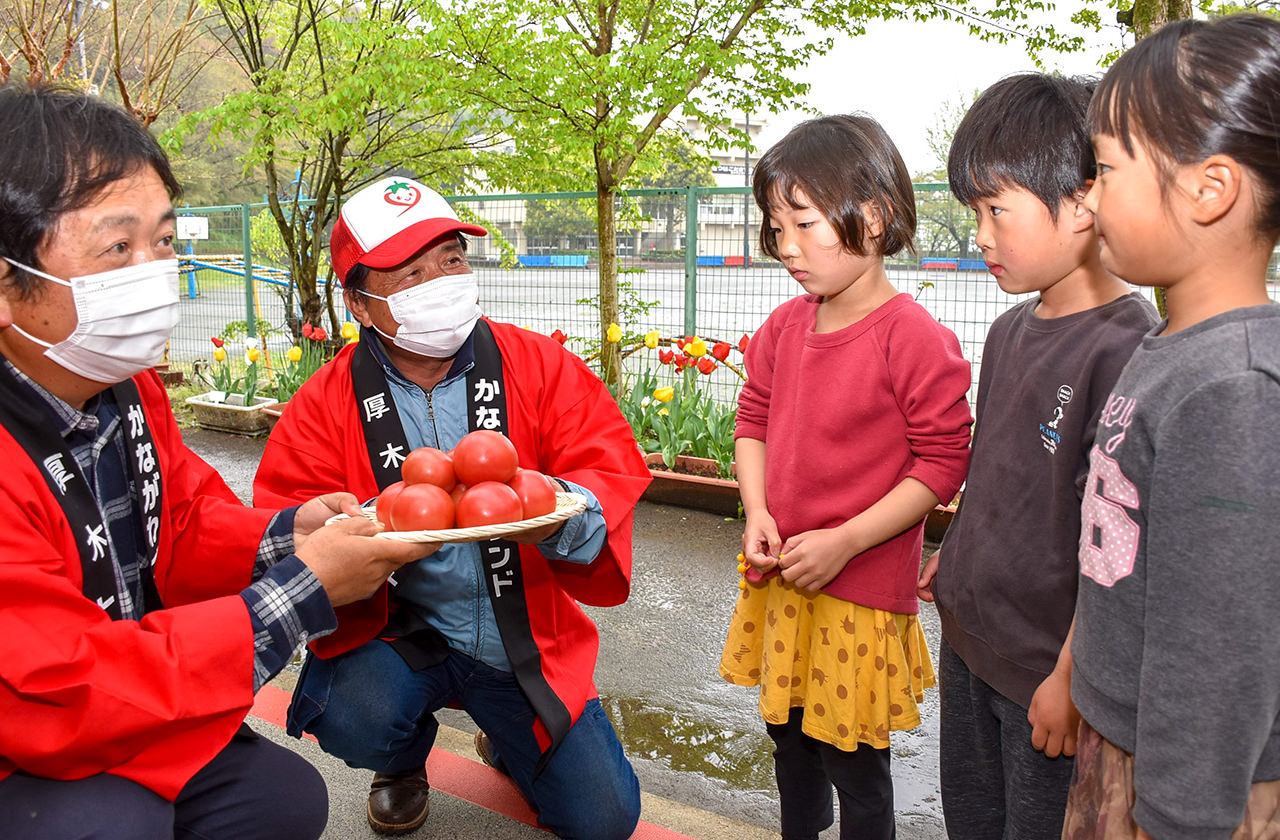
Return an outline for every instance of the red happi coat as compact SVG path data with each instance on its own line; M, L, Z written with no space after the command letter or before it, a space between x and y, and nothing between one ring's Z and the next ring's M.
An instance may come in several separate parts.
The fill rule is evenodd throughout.
M275 511L247 510L210 466L184 445L159 376L150 372L134 377L160 463L163 491L155 578L165 609L152 611L140 621L114 621L83 593L80 553L67 520L36 464L5 429L0 428L0 507L5 512L0 541L0 779L17 770L45 778L71 780L106 773L129 779L172 801L189 779L228 743L253 703L253 636L248 610L238 593L249 585L261 536Z
M576 602L605 607L620 604L629 596L633 510L650 478L629 426L601 381L580 360L551 339L511 325L488 321L503 360L509 436L518 451L521 465L587 487L601 503L607 527L606 544L593 564L586 566L546 559L534 546L519 546L531 629L546 680L576 722L586 702L597 695L592 678L598 649L597 629ZM271 435L255 480L255 504L284 504L329 492L347 490L363 500L378 495L351 377L351 362L358 345L352 344L308 380L295 395ZM374 639L389 617L386 584L372 598L338 608L338 631L311 644L312 652L327 659ZM549 744L543 725L534 728L544 748Z

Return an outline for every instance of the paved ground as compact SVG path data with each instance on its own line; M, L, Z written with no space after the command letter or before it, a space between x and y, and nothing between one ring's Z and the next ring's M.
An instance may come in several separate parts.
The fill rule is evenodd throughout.
M724 683L716 674L723 634L737 594L735 560L742 523L702 512L641 502L636 511L634 591L627 605L589 611L601 630L601 654L595 678L602 698L636 767L645 796L641 838L776 838L777 809L769 742L758 715L753 691ZM476 728L464 713L447 711L441 716L440 767L430 766L433 783L432 816L414 838L532 838L549 836L518 821L520 806L507 782L475 762L470 740ZM920 729L895 735L893 748L899 836L903 840L940 840L945 837L937 791L937 690L928 692ZM352 770L321 752L313 742L283 739L322 769L332 793L328 840L374 837L365 824L363 810L369 773ZM236 492L247 498L264 441L195 430L186 432L188 443L222 472ZM282 737L267 710L254 725L270 737ZM293 673L286 670L271 688L280 699L292 687ZM929 609L922 615L931 644L937 643L937 616ZM822 835L825 840L838 836L834 827Z

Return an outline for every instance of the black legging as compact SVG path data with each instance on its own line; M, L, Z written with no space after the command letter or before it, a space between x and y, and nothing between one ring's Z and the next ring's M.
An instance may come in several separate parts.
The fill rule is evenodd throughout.
M832 785L838 793L841 813L840 840L894 840L896 833L889 748L875 749L864 743L850 753L802 733L803 709L793 707L786 725L765 724L775 743L775 768L781 803L782 840L813 840L834 821Z

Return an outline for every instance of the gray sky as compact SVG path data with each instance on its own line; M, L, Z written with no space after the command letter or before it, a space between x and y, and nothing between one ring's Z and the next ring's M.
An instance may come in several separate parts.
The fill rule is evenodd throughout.
M805 102L826 114L863 111L879 120L898 146L912 175L936 167L926 142L926 130L934 126L945 102L969 102L975 89L981 90L1010 73L1037 69L1019 42L1004 45L980 41L958 23L919 23L898 21L870 23L864 36L841 39L830 53L814 61L799 78L812 86ZM1046 69L1069 74L1100 74L1099 61L1119 41L1118 29L1111 27L1091 38L1086 52L1064 55L1045 53ZM808 116L795 110L771 116L757 143L757 155L782 137L790 127ZM1114 20L1114 11L1102 10L1104 20Z

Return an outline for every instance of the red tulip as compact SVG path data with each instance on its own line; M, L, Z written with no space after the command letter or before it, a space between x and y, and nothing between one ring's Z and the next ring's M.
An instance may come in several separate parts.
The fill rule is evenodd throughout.
M305 338L312 339L313 337L314 328L312 324L308 322L304 322L301 330L302 334Z
M328 337L326 331L322 328L316 327L312 332L310 338L317 342L322 342L326 341Z
M675 353L673 350L667 350L663 351L659 350L658 357L661 364L670 364L674 361Z
M703 357L697 361L697 366L700 372L705 375L710 375L717 367L715 362L711 359L706 357Z
M739 340L737 344L737 348L741 353L745 354L750 340L748 335L744 333Z
M215 336L210 339L216 348L220 348L224 347L225 341L220 338Z
M559 344L564 345L567 341L568 336L564 332L559 329L555 329L550 335L551 338L559 343Z
M725 361L731 350L731 346L726 342L718 342L711 348L711 354L717 361Z

